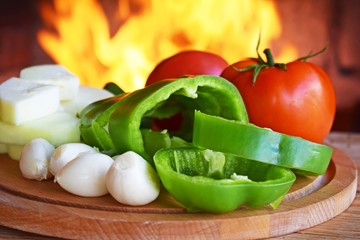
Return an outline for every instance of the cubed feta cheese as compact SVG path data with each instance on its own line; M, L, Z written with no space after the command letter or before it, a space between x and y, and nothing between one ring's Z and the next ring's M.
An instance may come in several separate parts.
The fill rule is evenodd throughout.
M4 82L0 86L0 119L8 124L18 125L47 116L57 111L60 106L60 97L59 88L55 86L36 83L13 77Z
M45 65L38 65L29 67L21 70L20 73L20 78L40 83L58 86L60 89L60 97L62 101L72 100L76 98L80 84L80 79L63 66L55 64L47 64Z

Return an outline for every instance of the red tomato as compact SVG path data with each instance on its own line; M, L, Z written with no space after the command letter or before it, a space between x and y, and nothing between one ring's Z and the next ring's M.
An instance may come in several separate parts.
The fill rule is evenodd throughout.
M160 62L149 75L146 84L146 86L163 79L174 78L185 75L214 75L219 76L223 70L228 64L223 58L215 54L205 51L190 50L186 51L180 52Z
M237 87L242 96L248 112L250 122L258 126L270 128L275 131L294 136L297 136L311 141L321 143L330 131L333 123L336 107L334 88L331 81L326 73L318 66L309 62L299 61L296 61L286 64L286 71L280 69L276 67L267 67L262 69L256 79L256 83L253 83L253 70L241 72L237 71L230 65L223 72L221 76L227 79ZM248 59L232 64L237 68L241 69L249 66L258 63L257 59Z
M146 84L146 86L161 80L170 78L174 78L186 75L214 75L219 76L223 70L228 64L223 58L215 54L205 51L191 50L180 52L160 62L149 75ZM171 132L175 131L179 131L182 127L183 119L182 113L178 113L172 117L168 119L154 119L152 126L153 130L167 129Z

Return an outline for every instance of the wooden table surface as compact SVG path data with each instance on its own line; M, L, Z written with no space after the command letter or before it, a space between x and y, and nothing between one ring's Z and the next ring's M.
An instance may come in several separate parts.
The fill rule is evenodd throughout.
M349 208L339 215L332 219L324 223L308 229L287 235L278 237L272 239L360 239L360 200L359 183L358 185L355 200ZM353 159L357 166L359 176L360 164L360 134L350 133L332 132L326 140L326 143L341 150L349 155ZM0 226L0 239L56 239L20 231L5 227ZM358 178L358 184L359 182L359 177Z

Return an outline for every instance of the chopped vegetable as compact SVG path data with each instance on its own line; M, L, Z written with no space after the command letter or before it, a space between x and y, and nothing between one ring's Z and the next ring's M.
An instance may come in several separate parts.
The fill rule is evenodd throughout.
M5 153L7 153L7 145L6 144L0 143L0 154Z
M53 176L49 170L49 164L50 158L55 149L55 147L46 140L41 138L34 139L24 146L19 162L20 169L23 176L28 179L33 179L41 181L52 177Z
M124 94L95 102L89 105L82 110L79 115L80 119L80 130L81 136L84 142L92 146L96 146L100 151L105 152L110 155L113 155L115 152L115 148L111 138L108 131L108 122L111 115L115 110L117 106L121 103L122 99L128 95Z
M110 83L105 84L104 89L115 95L117 95L125 93L117 84L113 82L108 82Z
M224 79L216 76L197 76L183 78L179 81L175 79L161 81L134 92L118 96L102 101L93 104L88 107L80 114L81 120L81 125L80 129L83 139L87 144L97 146L100 150L114 155L123 153L127 151L134 151L153 164L152 153L147 152L144 145L142 129L150 127L145 123L153 118L168 118L180 112L184 113L185 119L184 124L176 135L186 140L191 140L194 109L198 109L207 113L224 117L246 123L248 122L247 114L240 95L236 87Z
M12 144L8 144L6 145L7 155L13 160L20 160L22 152L25 146L24 145Z
M88 105L79 113L81 138L85 143L71 143L62 145L55 149L43 144L35 151L30 151L29 147L32 143L25 146L20 164L25 177L39 179L49 178L53 174L57 183L68 192L81 196L96 197L109 193L120 203L136 206L150 203L158 197L160 190L160 183L157 172L165 188L190 211L204 211L218 213L233 211L243 205L253 208L269 205L277 208L295 180L294 172L307 175L319 175L325 172L330 160L332 149L326 146L258 127L249 123L246 109L241 96L235 86L227 80L216 76L199 75L159 81L144 88L130 93L123 93L113 83L105 86L119 95L97 101ZM179 124L175 129L162 129L163 124L153 124L158 120L180 119ZM75 105L63 105L65 111L78 108L79 102L72 101ZM20 137L4 131L8 139ZM91 99L97 94L87 91ZM60 122L57 126L57 131L62 131ZM103 89L105 96L112 95ZM11 144L5 145L8 151ZM14 144L22 148L23 144ZM115 161L109 156L114 156Z
M51 156L49 164L49 169L51 173L56 177L61 170L67 163L71 161L81 153L88 152L92 153L96 153L97 152L95 148L91 147L90 146L83 143L67 143L59 146L54 150Z
M73 115L67 112L63 111L59 111L50 115L37 120L32 121L18 126L13 125L0 121L0 143L8 145L18 145L23 146L29 142L33 139L38 138L43 138L50 142L52 145L57 146L69 142L80 142L79 120Z
M85 152L79 154L72 160L65 165L55 177L55 181L65 190L71 193L79 196L88 197L95 197L102 196L108 194L108 191L106 185L106 174L111 166L113 162L113 158L101 153Z
M127 205L138 206L147 204L155 200L158 196L160 192L160 182L156 172L152 166L144 159L139 155L134 152L129 151L114 157L114 162L110 168L106 176L106 183L109 193L119 202Z
M191 212L202 211L217 213L222 213L232 211L243 205L253 208L260 207L270 204L272 207L276 208L290 188L295 180L295 176L291 170L279 167L245 159L234 155L212 151L207 149L187 148L169 148L160 150L154 156L155 165L160 178L165 188L170 193Z
M159 117L168 117L180 111L184 113L188 119L182 129L177 136L181 137L185 140L191 140L193 116L194 109L198 109L207 113L239 121L246 123L248 120L245 108L240 95L235 86L220 77L210 76L197 76L193 77L183 78L180 80L167 80L155 83L143 89L133 92L123 99L111 116L109 120L109 132L117 152L120 153L131 150L136 152L152 163L152 156L145 151L141 130L141 123L144 118Z
M70 73L64 67L57 65L43 65L26 68L22 70L20 74L22 78L13 77L0 84L0 146L3 146L0 152L7 153L10 158L18 161L25 144L29 143L32 139L41 138L46 139L51 144L55 146L71 142L80 142L79 120L76 116L81 109L95 101L113 96L114 95L105 90L87 86L78 86L78 78Z
M245 124L235 121L231 121L220 117L212 116L196 111L195 114L193 138L193 144L200 147L207 148L217 151L220 151L237 155L241 157L262 162L292 169L306 175L321 175L326 171L332 155L332 148L296 137L294 137L276 132L269 129L262 128L249 124Z
M160 149L163 148L167 148L172 146L171 138L169 134L168 134L166 130L160 131L153 131L149 129L141 129L142 136L144 144L144 148L147 153L152 156Z

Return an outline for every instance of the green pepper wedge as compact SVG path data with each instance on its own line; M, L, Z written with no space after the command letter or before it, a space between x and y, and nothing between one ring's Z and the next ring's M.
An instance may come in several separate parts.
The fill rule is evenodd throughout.
M262 207L270 204L273 208L277 208L283 198L289 190L296 179L295 175L291 170L272 165L245 159L234 155L205 149L191 148L168 148L157 151L154 157L155 166L159 176L165 188L172 196L186 207L188 211L193 212L202 211L216 213L223 213L232 211L243 205L253 208Z
M244 158L293 169L297 173L303 175L321 175L325 173L331 159L333 149L325 145L320 144L308 141L304 139L283 134L265 128L261 128L251 124L244 124L237 121L233 121L216 116L212 116L196 111L195 113L193 137L193 144L196 146L234 154Z
M128 95L126 94L122 94L113 97L97 101L91 104L86 107L79 113L80 123L80 131L82 139L84 142L91 146L95 146L101 151L110 155L113 155L114 145L109 134L107 127L110 116L123 99Z
M108 122L108 129L117 154L130 150L136 152L152 164L153 164L152 155L146 152L141 131L141 124L144 119L160 116L165 113L170 116L178 111L185 112L186 119L185 122L190 123L185 132L191 136L179 136L186 140L191 139L194 109L197 109L207 113L221 116L225 118L239 121L244 123L248 123L248 116L240 94L235 86L223 78L215 76L197 75L199 76L190 76L179 79L172 79L160 81L144 88L133 92L123 98L111 115ZM174 111L174 106L177 106Z

